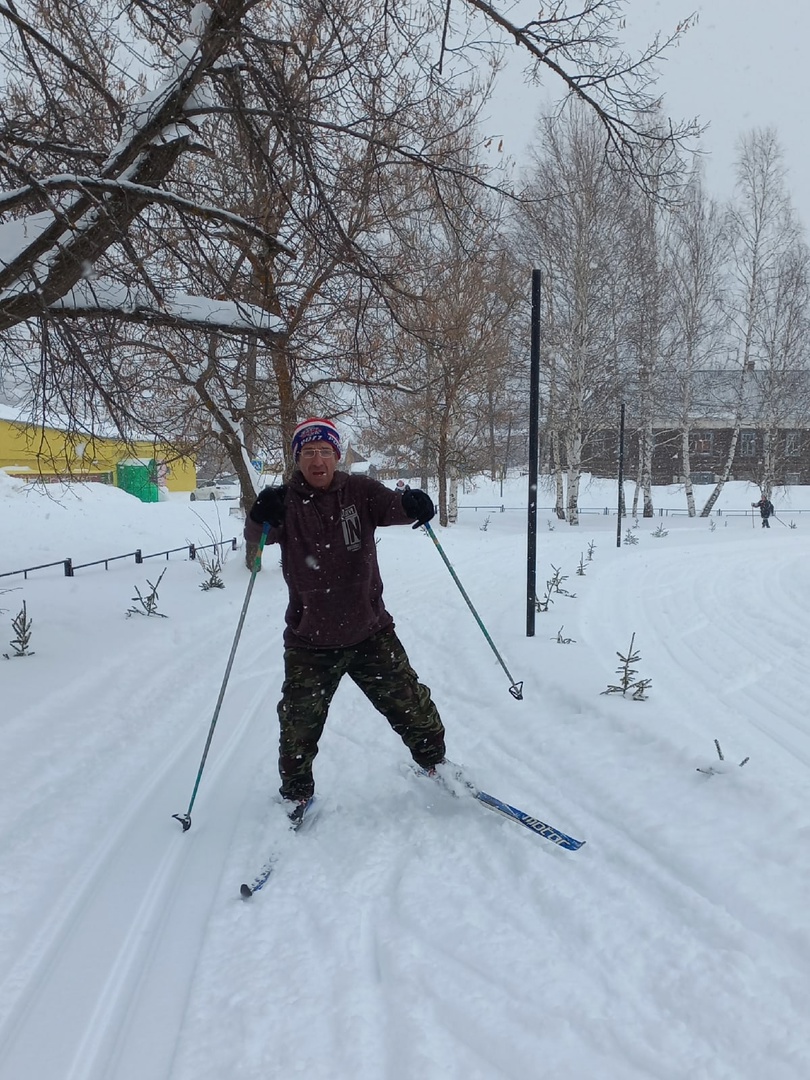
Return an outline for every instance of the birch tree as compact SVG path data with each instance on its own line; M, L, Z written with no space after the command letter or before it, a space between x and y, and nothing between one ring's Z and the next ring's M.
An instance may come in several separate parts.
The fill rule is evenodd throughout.
M671 223L670 215L652 200L630 193L632 197L625 202L626 224L626 247L623 261L628 284L627 299L628 309L624 327L626 352L635 406L630 412L637 433L638 449L638 469L632 507L633 516L637 515L639 498L642 503L642 514L646 519L654 515L652 492L652 465L656 442L655 421L663 399L663 374L668 362L665 328L671 313L671 299L669 269L665 255L668 229Z
M774 269L773 294L763 313L760 346L762 369L758 374L757 384L760 394L760 420L763 440L762 457L756 472L756 479L761 491L769 497L772 493L777 475L788 471L791 457L801 451L798 441L810 415L807 387L810 321L810 260L806 246L798 239L781 254Z
M759 413L769 431L773 429L756 399L765 389L775 403L776 370L771 366L776 354L768 352L767 342L773 339L766 328L772 316L768 313L786 309L779 292L786 281L799 282L795 275L785 277L786 263L799 241L799 227L786 190L784 163L776 132L769 128L753 130L741 138L738 147L735 193L726 215L726 225L731 242L729 303L730 341L737 358L738 385L729 450L719 479L702 510L701 516L708 516L731 472L743 422L746 417L755 422ZM766 488L772 481L772 465L761 476ZM754 374L765 366L770 376L764 381Z
M564 458L567 475L565 517L571 526L579 523L578 500L583 448L593 433L604 428L616 389L608 357L615 352L608 285L616 267L621 234L616 212L617 178L605 161L600 130L593 117L580 107L571 107L559 122L546 117L540 124L526 207L518 213L515 239L527 266L537 265L543 269L543 354L550 437L557 475L558 517Z
M718 207L705 193L700 172L696 167L685 190L681 205L674 212L667 253L672 293L672 316L667 331L671 341L672 369L680 439L679 460L689 516L694 518L696 510L692 481L691 436L696 406L705 409L712 405L701 392L700 372L716 365L716 358L724 344L725 321L722 307L726 246Z

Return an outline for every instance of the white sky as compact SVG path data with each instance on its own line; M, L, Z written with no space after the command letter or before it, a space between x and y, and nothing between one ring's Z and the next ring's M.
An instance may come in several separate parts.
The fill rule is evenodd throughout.
M728 198L734 186L733 166L738 136L753 127L774 126L778 131L788 169L788 185L805 227L810 229L810 125L807 118L808 46L810 39L810 4L803 0L700 0L629 0L627 7L627 41L640 45L650 40L657 29L668 35L689 12L699 11L699 20L662 65L659 86L669 115L680 118L698 117L710 125L702 140L709 190L717 198ZM522 73L526 66L514 48L490 111L493 132L506 135L505 152L522 161L543 91L524 85ZM549 92L557 94L552 75L544 83Z

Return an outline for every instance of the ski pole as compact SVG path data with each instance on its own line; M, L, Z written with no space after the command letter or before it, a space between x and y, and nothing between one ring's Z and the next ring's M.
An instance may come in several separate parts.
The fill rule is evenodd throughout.
M171 815L182 824L183 833L191 827L191 811L193 807L223 700L252 592L258 572L261 566L261 559L270 526L267 522L263 527L254 564L225 671L196 778L188 808L185 814Z
M522 692L523 682L515 681L498 651L481 619L467 594L430 525L426 521L424 528L436 547L463 597L496 657L499 663L511 682L509 689L510 694L517 700L522 700L523 696Z

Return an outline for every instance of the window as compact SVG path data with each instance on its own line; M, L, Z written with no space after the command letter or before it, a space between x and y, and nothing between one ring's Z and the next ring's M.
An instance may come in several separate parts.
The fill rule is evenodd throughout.
M795 457L800 456L802 447L801 431L788 431L785 435L785 455L788 457Z
M757 441L756 432L752 431L742 431L740 434L740 456L745 457L755 457L757 452Z
M694 455L708 455L712 453L714 448L714 433L709 431L694 431L690 437L690 453Z

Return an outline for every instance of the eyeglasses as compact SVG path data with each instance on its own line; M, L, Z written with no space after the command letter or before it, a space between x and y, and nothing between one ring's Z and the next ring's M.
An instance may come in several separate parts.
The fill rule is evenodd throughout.
M300 453L300 457L311 460L318 456L322 458L328 458L334 456L334 450L331 448L303 448Z

